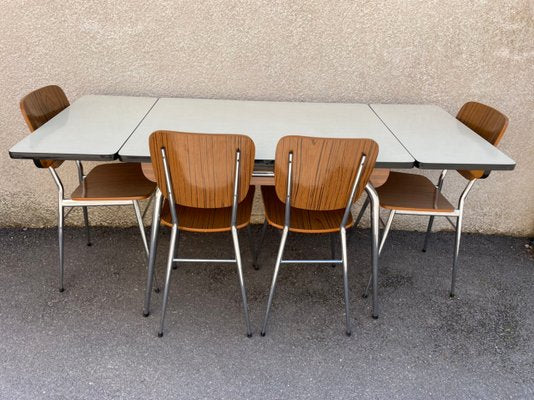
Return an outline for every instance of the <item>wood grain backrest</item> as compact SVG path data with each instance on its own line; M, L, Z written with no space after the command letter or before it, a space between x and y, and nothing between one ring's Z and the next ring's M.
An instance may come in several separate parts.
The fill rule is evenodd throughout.
M235 174L236 151L240 149L240 177L238 197L238 202L243 201L247 194L254 165L255 149L254 143L248 136L242 135L218 134L203 134L166 131L156 131L149 137L150 154L157 184L165 197L168 197L165 178L161 149L165 148L166 156L170 172L174 198L176 203L184 206L200 208L217 208L228 207L232 206Z
M364 190L373 170L378 153L378 144L370 139L341 139L295 136L285 136L278 142L275 159L275 187L277 195L281 201L285 203L286 197L289 153L293 152L291 199L291 206L309 210L330 210L341 209L346 207L362 156L366 155L366 159L359 184L355 194L354 201L356 201Z
M464 104L458 113L456 118L491 144L495 146L499 143L507 128L509 120L506 115L491 107L481 103L475 102L469 102ZM485 178L489 175L489 171L477 170L459 170L458 172L468 180Z
M30 131L34 131L69 106L70 104L63 90L59 86L51 85L36 90L23 97L20 102L20 106L21 112ZM56 160L36 160L33 161L37 167L44 168L52 167L55 168L62 164L62 161Z

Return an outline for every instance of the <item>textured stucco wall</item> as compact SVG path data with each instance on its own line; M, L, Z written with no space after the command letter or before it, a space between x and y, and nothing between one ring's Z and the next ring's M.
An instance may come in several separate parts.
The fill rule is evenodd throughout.
M271 1L108 1L2 1L0 19L0 225L42 226L55 224L55 188L48 172L34 168L31 161L9 160L7 149L28 133L18 110L18 100L30 90L51 83L61 84L72 101L86 93L308 101L434 103L453 113L468 99L490 103L509 115L511 123L500 147L519 163L515 171L495 173L475 187L468 200L465 227L467 231L524 235L534 233L534 136L533 131L534 91L534 2L526 0L438 1L434 0L324 1L313 0ZM133 212L104 210L92 211L93 222L102 224L133 223ZM451 199L457 197L464 182L458 174L450 174L444 190ZM405 217L397 222L396 227L411 229L424 227L424 222ZM74 185L75 171L71 163L60 168L71 189ZM68 220L76 224L81 219L75 215Z

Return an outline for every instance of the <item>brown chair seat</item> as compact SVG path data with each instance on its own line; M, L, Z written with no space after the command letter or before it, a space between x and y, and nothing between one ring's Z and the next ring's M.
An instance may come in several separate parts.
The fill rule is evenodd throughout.
M71 199L76 200L141 200L149 198L155 189L157 185L145 177L139 163L111 163L99 165L92 169L86 177L83 183L78 186L71 195Z
M218 208L198 208L176 205L176 209L178 218L178 226L179 230L195 232L222 232L231 230L231 221L232 207ZM239 229L247 226L250 222L255 189L255 186L250 186L247 195L243 201L238 204L237 215L237 228ZM172 228L172 218L168 201L165 201L161 215L161 223Z
M342 220L345 209L341 209L328 211L318 211L308 210L292 207L290 215L290 224L289 231L303 233L324 233L339 232L340 224ZM261 186L266 218L269 224L280 229L284 229L285 204L281 202L276 193L274 186ZM350 215L346 227L348 228L353 225L353 219Z
M385 184L376 189L378 193L380 201L380 206L387 209L413 211L446 212L452 212L456 208L447 200L430 180L424 176L420 175L396 172L391 172Z

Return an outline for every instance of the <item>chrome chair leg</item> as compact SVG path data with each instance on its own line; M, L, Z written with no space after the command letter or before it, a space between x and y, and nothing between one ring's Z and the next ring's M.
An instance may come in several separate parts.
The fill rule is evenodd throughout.
M331 259L334 260L336 259L336 253L335 249L336 243L336 237L335 233L330 233L330 237L331 255ZM331 264L332 268L336 268L336 264Z
M351 327L350 318L350 304L349 293L348 270L347 243L346 235L346 231L343 227L340 231L341 243L342 255L343 269L344 291L345 308L346 330L346 335L351 336L352 331Z
M86 232L87 244L87 246L91 246L92 245L90 235L90 229L88 213L88 207L83 207L83 214Z
M64 292L64 208L62 204L59 204L58 213L58 237L59 259L59 292Z
M155 196L155 192L153 192L149 198L145 208L142 214L142 219L144 220L145 217L147 212L149 209Z
M362 217L368 206L370 201L369 197L367 197L358 215L354 224L353 229L356 229L360 222Z
M160 328L158 332L158 338L163 336L165 316L168 300L169 289L172 270L173 261L175 254L175 247L178 235L178 229L176 225L173 225L171 232L169 252L168 255L166 274L164 290L162 302L162 311L160 324Z
M380 255L390 230L394 216L395 216L395 210L392 210L389 215L384 229L378 250L378 255ZM362 297L367 298L373 278L373 274L371 272L366 288Z
M133 204L133 205L136 217L139 227L142 240L144 247L145 253L148 260L149 254L149 249L147 241L146 233L138 201L134 199Z
M83 209L83 214L85 225L86 230L87 246L91 246L92 244L90 240L90 231L88 215L88 207L84 206ZM82 184L84 181L86 177L84 173L84 171L82 163L79 159L75 161L77 167L79 183Z
M237 229L234 225L232 228L232 238L235 252L235 256L237 267L242 297L244 314L246 326L246 334L248 338L252 337L252 333L249 316L246 290L244 280L242 264L241 256L238 237L237 233Z
M377 320L379 312L378 297L378 273L379 251L379 199L376 191L370 183L365 187L371 202L371 213L372 251L372 275L373 297L372 302L373 306L372 317Z
M426 252L428 242L432 228L432 227L434 220L434 216L430 216L429 221L426 232L423 246L422 251L422 252Z
M256 256L257 251L253 238L250 223L247 227L247 233L249 244L250 249L252 256L252 264L254 269L258 271L259 267L256 262L257 260L257 254Z
M149 259L150 254L147 240L146 233L143 221L143 217L141 213L139 204L137 200L134 200L133 203L134 208L141 236L145 251L146 260L148 261ZM159 288L156 276L154 272L154 277L156 289L156 292L159 292Z
M155 199L152 222L150 244L150 248L148 260L147 277L147 285L145 294L145 298L143 310L143 314L146 318L150 312L150 305L151 295L155 273L155 263L157 252L158 237L160 222L160 218L162 202L162 194L158 188Z
M457 219L456 227L454 251L453 264L452 271L451 288L449 294L451 298L455 297L455 287L457 272L457 266L459 251L461 235L462 225L462 216L460 215Z
M277 278L279 271L287 238L288 234L288 229L286 226L283 230L279 249L276 261L272 282L271 286L266 310L262 328L261 332L261 336L265 336L266 332L266 328L268 321L271 306L274 294L276 283Z

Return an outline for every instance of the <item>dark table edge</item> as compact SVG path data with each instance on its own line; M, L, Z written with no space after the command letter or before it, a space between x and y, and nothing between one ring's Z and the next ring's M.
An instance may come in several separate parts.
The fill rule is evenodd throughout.
M517 163L511 164L493 164L489 165L485 164L450 164L430 163L415 161L415 167L426 170L436 169L441 170L445 169L456 170L488 170L492 171L497 170L510 171L515 169Z
M74 154L56 154L52 155L48 153L31 153L15 152L9 151L10 158L15 159L43 159L66 160L99 161L113 161L117 159L123 162L136 162L147 163L151 162L149 157L112 154L104 155ZM430 163L415 161L413 162L376 162L376 168L388 168L409 169L415 167L421 169L442 169L465 170L514 170L517 164L494 164L490 165L482 164L450 164ZM255 160L255 164L269 166L273 164L274 160Z
M42 159L65 160L70 160L93 161L112 161L118 159L117 153L110 154L106 155L99 155L77 154L60 154L40 153L33 153L15 152L9 151L10 158L15 159Z
M385 162L377 162L376 165L377 168L390 168L409 169L414 167L415 162L393 162L389 163ZM150 163L151 161L150 157L138 156L123 155L119 155L119 159L124 162L131 162ZM262 165L269 166L274 165L274 160L255 160L255 165Z

